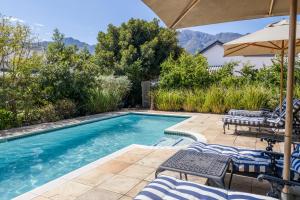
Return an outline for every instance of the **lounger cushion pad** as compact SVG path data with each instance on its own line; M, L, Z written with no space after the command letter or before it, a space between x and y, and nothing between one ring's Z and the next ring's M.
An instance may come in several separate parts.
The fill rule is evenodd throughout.
M232 109L228 111L228 115L238 116L251 117L262 117L269 113L268 111L257 111L241 110Z
M225 155L231 157L233 161L233 166L235 171L238 172L248 172L263 173L267 173L272 171L269 157L266 155L261 151L257 150L253 150L238 148L227 146L215 144L208 144L200 142L196 142L189 147L188 146L188 150L193 150L199 152L209 153L213 153Z
M235 192L226 190L208 186L190 182L176 179L172 177L164 176L160 176L154 180L141 191L135 198L135 200L236 200L240 199L249 200L273 200L274 198L259 195L249 194L251 193Z

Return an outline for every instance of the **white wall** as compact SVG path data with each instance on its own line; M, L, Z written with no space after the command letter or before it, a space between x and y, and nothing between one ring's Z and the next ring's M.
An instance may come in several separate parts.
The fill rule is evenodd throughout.
M255 66L255 68L260 68L264 66L264 65L268 65L267 66L272 64L271 59L275 56L239 56L227 57L223 57L224 53L224 50L222 45L218 44L216 44L201 54L205 57L206 57L208 62L209 66L218 66L223 65L226 63L234 61L235 62L239 62L239 66L234 70L236 71L240 70L243 65L244 64L248 63Z

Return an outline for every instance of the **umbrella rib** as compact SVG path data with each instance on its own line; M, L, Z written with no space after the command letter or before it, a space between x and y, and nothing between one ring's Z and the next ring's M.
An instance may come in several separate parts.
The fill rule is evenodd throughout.
M296 47L300 46L300 40L297 40L296 45ZM288 49L288 46L286 46L285 45L284 50Z
M239 46L240 48L236 49L236 50L234 50L234 51L224 54L224 56L227 56L230 55L245 48L246 48L252 44L247 44L244 46L241 45ZM240 46L242 46L241 48Z
M281 49L285 47L283 46L281 47L277 45L271 41L268 41L268 43L272 44L274 46L279 49ZM282 39L282 41L283 41L283 40Z
M271 0L270 5L269 11L268 14L270 17L272 15L274 4L274 0Z
M254 43L253 43L250 45L255 46L266 48L279 50L282 49L277 47L275 48L268 46Z
M238 48L244 45L249 45L246 43L242 44L240 44L236 46L230 47L227 49L228 51L234 49Z
M190 5L186 7L183 11L176 19L172 24L170 27L170 28L174 28L186 15L190 12L190 10L194 8L200 0L194 0Z

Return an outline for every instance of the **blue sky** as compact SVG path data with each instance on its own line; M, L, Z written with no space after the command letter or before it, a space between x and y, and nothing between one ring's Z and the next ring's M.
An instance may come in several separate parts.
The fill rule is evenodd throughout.
M95 44L98 31L105 31L108 24L118 25L126 21L131 18L140 18L150 20L157 16L139 0L0 0L0 14L13 17L13 19L18 20L31 26L33 30L33 32L37 34L40 40L50 40L54 28L58 28L62 32L68 37L73 37L89 44ZM273 17L275 18L270 18L227 23L190 28L189 29L201 31L213 34L221 32L237 32L243 34L253 32L264 27L268 24L284 18L285 17Z

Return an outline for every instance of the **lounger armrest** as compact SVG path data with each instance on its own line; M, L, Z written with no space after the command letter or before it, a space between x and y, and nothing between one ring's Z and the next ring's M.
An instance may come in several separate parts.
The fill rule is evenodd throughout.
M300 183L299 182L284 180L281 178L280 178L273 176L262 174L257 177L257 178L260 182L261 181L265 180L272 184L276 183L277 184L284 186L286 185L289 186L300 186Z
M279 198L281 193L284 186L300 186L300 183L294 181L290 181L284 180L281 178L280 178L273 176L262 174L257 177L258 181L262 181L266 180L270 184L271 188L269 192L268 191L267 196L276 197L274 198Z
M260 141L266 141L268 144L266 148L266 151L273 151L273 147L275 143L281 142L285 142L284 141L283 137L282 139L277 137L271 136L267 136L269 137L263 137L259 138L262 140ZM300 144L300 142L298 142L292 141L292 144L295 145Z
M272 110L267 108L260 108L260 111L271 112L272 112Z
M261 141L266 141L268 144L266 148L266 151L273 151L273 147L275 143L280 142L282 142L282 140L274 137L261 137L261 139L260 137Z
M277 159L279 159L285 155L282 153L270 151L263 151L263 154L267 155L272 158Z

